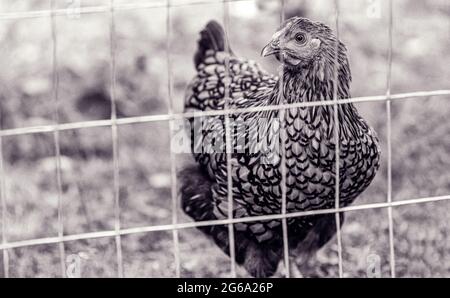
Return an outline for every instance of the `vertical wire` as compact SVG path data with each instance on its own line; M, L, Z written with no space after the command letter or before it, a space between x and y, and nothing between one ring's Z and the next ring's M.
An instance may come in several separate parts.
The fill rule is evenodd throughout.
M111 119L112 123L111 127L113 152L114 198L114 208L115 222L114 226L116 235L115 239L117 255L118 274L119 278L124 276L122 250L121 243L120 230L121 226L120 221L120 191L119 168L118 143L117 113L116 100L116 45L114 4L114 0L110 0L110 75L111 85L110 89L111 103Z
M334 67L333 91L334 109L334 120L335 128L334 126L335 150L335 165L336 169L335 180L335 209L339 210L340 206L340 137L340 133L338 108L338 83L339 61L338 57L339 53L339 0L334 0L335 12L336 40L335 44ZM340 215L339 211L335 212L336 231L338 251L338 261L339 277L342 278L343 276L342 243L341 226Z
M2 233L1 241L2 245L7 245L7 227L6 229L7 223L7 215L6 192L6 178L4 169L3 150L3 138L0 134L0 193L1 215L1 235ZM2 252L4 277L7 278L9 277L9 254L7 249L3 249ZM3 111L0 104L0 131L3 130Z
M225 114L225 136L226 146L225 146L227 161L227 185L228 215L228 219L232 220L234 216L233 213L234 209L233 202L233 192L232 169L231 161L233 148L232 147L229 114ZM231 276L236 277L235 245L234 225L231 222L228 226L229 243L231 266ZM223 107L227 110L229 109L230 93L230 86L231 82L230 73L230 66L229 55L225 55L225 68L224 91L225 106ZM223 0L223 4L225 40L225 52L230 54L230 49L228 37L229 27L229 5L227 1Z
M285 117L286 109L280 109L280 124L281 160L281 191L282 215L285 216L286 215L287 203L287 188L286 183L287 178L286 165L286 153L285 149L287 136L286 137ZM284 255L284 261L286 270L285 275L287 279L291 276L290 267L289 251L288 230L287 220L284 216L282 219L283 253ZM281 66L279 70L279 88L278 101L284 104L286 103L286 99L283 95L284 75L284 57L285 56L281 55ZM281 24L285 19L285 0L280 0L280 18Z
M58 237L60 238L59 247L61 271L62 277L66 277L65 254L65 247L62 239L64 235L63 210L63 206L61 162L60 137L60 132L57 126L53 134L55 154L56 177L57 181L58 218ZM59 76L57 54L58 49L56 19L55 12L55 0L51 0L51 19L52 53L52 61L53 67L52 71L53 83L53 99L55 108L54 109L54 124L59 125L59 91L58 93L59 85Z
M392 204L392 145L391 140L392 136L391 127L391 98L390 100L391 92L392 64L393 33L393 1L389 0L389 34L388 57L387 80L386 96L387 98L386 102L387 126L387 202ZM390 260L390 267L391 277L395 279L395 255L394 238L392 206L388 206L388 211L389 238Z
M169 101L168 106L168 112L170 116L174 113L174 109L172 93L172 65L170 51L171 27L171 17L170 13L171 1L167 0L166 13L166 53L168 76L168 97ZM178 222L178 212L177 189L176 164L176 157L174 152L170 149L171 173L171 179L172 183L171 185L172 207L172 224L176 225ZM173 236L175 269L176 277L180 277L181 273L180 264L180 259L179 236L177 229L172 229ZM169 120L170 138L171 149L174 136L174 119Z
M7 244L7 238L6 233L7 231L6 226L7 218L7 214L6 207L7 209L6 200L6 188L4 167L3 158L3 139L0 135L0 194L1 206L2 210L1 214L2 236L1 240L3 245ZM3 263L4 277L7 278L9 277L9 254L7 249L3 249L2 253L3 257ZM0 129L2 129L2 121L0 118Z

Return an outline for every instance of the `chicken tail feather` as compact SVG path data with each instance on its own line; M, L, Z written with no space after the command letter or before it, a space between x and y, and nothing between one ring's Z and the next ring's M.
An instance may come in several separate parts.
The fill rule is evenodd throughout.
M225 32L222 26L218 22L211 20L200 33L200 38L198 42L198 46L197 51L194 57L194 61L196 68L206 57L206 53L209 49L215 52L225 51L226 45L226 39Z

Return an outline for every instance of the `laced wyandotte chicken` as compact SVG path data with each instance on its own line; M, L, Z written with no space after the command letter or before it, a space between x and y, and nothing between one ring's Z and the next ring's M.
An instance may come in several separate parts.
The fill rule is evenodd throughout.
M347 206L366 189L373 179L379 166L380 150L375 132L358 113L353 104L338 104L338 124L334 120L334 105L287 108L283 117L280 109L263 109L249 112L248 108L294 103L333 100L334 90L335 64L337 60L337 94L339 99L350 98L351 74L344 44L337 41L331 29L322 23L314 22L304 18L294 17L284 22L273 36L271 42L261 50L263 56L274 55L282 65L282 78L267 73L256 63L242 57L227 48L227 39L221 26L215 21L209 22L201 34L194 60L197 73L188 88L185 100L185 110L190 111L220 110L226 107L238 111L229 115L231 149L226 147L225 116L197 117L190 119L191 148L196 162L196 166L187 166L179 173L182 206L185 212L196 221L228 219L228 173L232 179L233 217L238 218L282 213L282 182L286 181L286 213L331 208L335 207L335 184L336 162L335 129L338 125L340 153L340 206ZM272 277L283 257L283 236L281 220L234 223L236 262L244 267L253 277ZM287 218L289 253L304 260L330 240L336 232L335 214L325 214L312 216ZM230 254L228 227L224 225L200 227L226 254ZM231 172L227 172L227 151L231 157ZM282 173L282 160L286 167L284 179ZM337 45L338 58L334 59Z

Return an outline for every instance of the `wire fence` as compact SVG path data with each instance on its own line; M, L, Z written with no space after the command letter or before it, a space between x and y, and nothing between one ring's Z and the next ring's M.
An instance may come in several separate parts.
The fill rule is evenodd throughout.
M216 225L228 225L230 241L230 270L232 278L236 276L236 265L234 257L234 224L270 220L282 220L284 260L286 268L290 267L287 226L287 219L305 216L331 214L336 215L339 276L343 277L342 254L342 236L340 230L340 213L352 211L386 208L388 212L390 264L390 275L395 278L395 255L393 217L392 209L401 206L450 200L450 195L431 197L415 198L399 201L392 201L392 182L391 101L450 95L450 90L438 90L395 94L391 94L393 19L392 0L389 0L389 39L386 95L358 97L338 100L337 95L336 81L337 71L335 75L335 84L333 100L312 102L287 103L283 99L282 104L274 106L262 106L238 109L228 109L230 79L225 86L226 104L224 110L211 110L200 112L175 113L172 85L172 65L170 52L171 20L171 7L187 6L214 3L223 3L225 33L229 31L229 3L254 0L210 0L182 2L167 0L162 1L158 0L139 3L126 3L116 4L114 0L110 0L109 5L102 6L80 7L78 13L83 14L95 14L102 13L109 14L110 45L111 115L110 119L67 123L59 123L59 101L58 88L59 80L57 52L58 48L57 29L55 17L71 13L70 9L56 9L56 0L51 0L51 10L0 13L0 20L17 20L31 18L50 18L51 24L53 67L53 80L54 124L0 130L0 190L2 237L0 246L3 256L4 277L9 277L9 259L8 250L17 248L49 244L58 244L61 263L61 276L66 277L65 254L65 242L71 241L112 237L115 239L117 260L117 276L124 277L121 237L125 235L163 231L171 231L173 235L173 250L177 277L181 275L179 237L178 230ZM177 212L179 207L178 201L175 153L171 152L171 178L172 224L146 226L126 229L121 227L119 197L120 175L118 153L118 126L132 124L169 121L172 141L174 130L174 121L181 119L225 115L226 147L231 148L229 116L232 114L274 110L283 111L290 108L336 105L362 102L385 102L387 113L387 197L386 202L343 207L339 207L339 131L335 128L336 154L336 175L335 208L327 209L286 213L286 171L284 161L282 165L282 212L278 214L233 218L233 199L231 175L228 175L228 219L182 223L178 222ZM120 118L116 116L116 32L115 11L160 8L166 6L166 51L168 82L168 114ZM58 196L58 236L19 241L7 241L5 174L2 145L3 137L40 133L53 132ZM96 127L110 127L113 142L114 230L64 235L62 201L61 156L59 135L61 131ZM336 33L339 37L339 0L334 0ZM284 21L285 0L280 0L280 20ZM231 173L231 153L227 153L227 172ZM230 76L229 62L226 60L226 77ZM335 124L339 118L335 107ZM288 268L286 277L292 275ZM283 161L285 157L282 151Z

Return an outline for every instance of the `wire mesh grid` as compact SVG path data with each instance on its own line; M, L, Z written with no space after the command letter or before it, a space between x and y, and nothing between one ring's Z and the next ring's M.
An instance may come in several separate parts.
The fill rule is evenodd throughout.
M58 87L59 81L57 53L58 48L57 31L55 17L69 13L68 9L56 9L55 0L51 0L51 9L34 11L0 13L0 20L17 20L31 18L51 18L51 28L53 68L53 77L54 124L6 129L0 128L0 191L2 235L0 247L3 257L4 276L9 277L9 261L8 250L17 248L49 244L59 244L62 276L66 276L65 259L65 242L80 240L104 238L115 238L117 262L117 276L124 277L121 236L127 235L160 231L171 231L173 235L173 248L176 276L180 277L181 268L180 263L179 230L216 225L228 225L229 229L231 265L230 270L232 278L236 276L236 265L234 257L234 224L270 220L282 220L284 261L286 268L286 277L290 276L288 237L287 230L287 219L305 216L331 214L336 215L339 277L343 277L342 244L339 214L344 212L385 208L388 210L390 266L390 276L395 278L395 255L393 217L392 208L402 206L450 200L450 195L416 198L399 201L392 201L392 184L391 103L395 100L417 99L425 97L450 95L450 90L439 90L391 94L393 27L393 1L389 0L389 36L386 95L355 97L337 100L337 71L335 71L333 100L316 102L283 103L279 105L232 109L228 107L230 80L225 81L225 108L221 110L176 113L173 108L172 65L170 51L171 23L171 7L207 4L216 2L223 3L225 34L229 29L229 3L254 0L204 0L174 3L170 0L158 0L139 3L124 3L116 4L114 0L110 0L109 5L100 6L80 7L79 14L95 14L104 13L109 14L110 50L110 79L111 119L65 123L59 123L58 115L59 105ZM282 161L282 210L280 214L275 214L237 218L233 217L232 175L228 175L228 219L181 223L177 219L178 202L175 153L171 152L171 178L172 224L145 226L133 228L121 228L120 217L119 192L120 178L118 154L118 126L132 124L168 121L172 140L174 124L175 120L197 117L203 117L225 115L226 149L231 147L229 116L236 113L251 113L260 111L279 110L282 116L284 111L289 108L337 105L362 102L385 102L387 114L387 197L385 202L339 207L339 130L335 128L336 154L335 208L286 213L286 168ZM168 82L168 114L163 114L121 118L117 118L116 97L116 38L115 11L160 8L166 6L166 51ZM5 174L3 155L3 137L42 133L53 132L58 198L58 236L19 241L7 241ZM114 230L65 235L62 214L61 153L59 135L61 131L97 127L110 127L113 142ZM334 0L336 34L339 40L339 0ZM284 22L285 0L280 0L280 20ZM231 153L227 153L227 172L231 173ZM230 66L226 60L226 77L229 78ZM334 115L337 124L338 117L336 107ZM286 160L282 150L282 160ZM227 40L226 49L230 48Z

